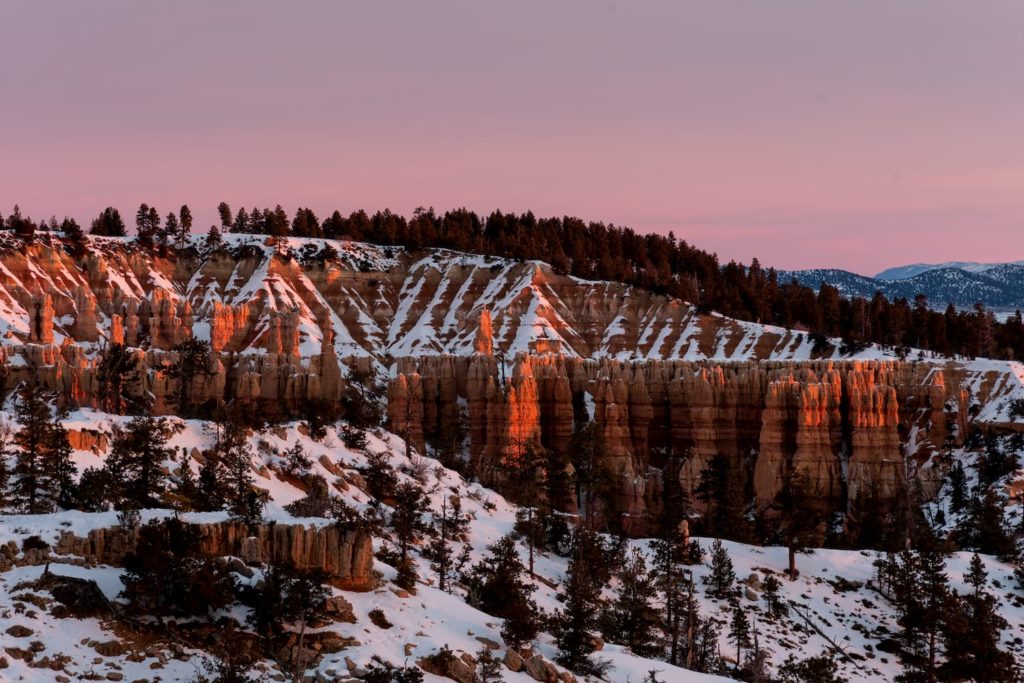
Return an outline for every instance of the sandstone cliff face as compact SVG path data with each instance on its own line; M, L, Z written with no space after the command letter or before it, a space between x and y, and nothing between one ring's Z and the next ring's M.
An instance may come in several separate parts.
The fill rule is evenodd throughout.
M726 457L739 484L763 515L772 515L786 486L799 484L823 512L847 510L865 496L884 505L905 494L908 476L919 476L934 492L934 468L918 470L950 437L945 402L962 400L960 389L946 382L942 366L883 361L722 363L675 361L616 362L584 360L552 355L518 357L508 378L493 357L447 356L400 360L390 389L391 425L418 448L441 428L440 415L450 414L456 401L468 406L469 451L481 480L500 483L501 461L516 450L509 445L527 443L564 452L583 411L599 425L607 448L607 467L618 482L616 508L624 513L627 527L640 532L644 518L660 507L661 469L669 455L683 460L678 479L697 510L701 508L694 492L713 457Z
M55 333L78 344L120 340L129 345L165 350L191 337L209 340L214 350L232 353L258 351L306 357L322 343L321 330L331 327L337 356L361 355L380 359L418 354L560 353L584 357L700 358L707 357L738 359L807 357L812 346L803 334L742 323L718 316L700 315L689 305L616 283L593 283L558 274L545 264L437 251L411 254L398 249L343 242L330 242L338 257L316 258L327 242L320 240L292 240L290 250L266 244L263 236L225 235L230 251L205 253L198 238L192 248L178 252L147 251L124 239L91 237L81 256L74 257L58 237L46 235L29 244L0 236L0 323L7 322L9 342L53 343Z
M213 557L237 557L244 562L257 564L282 563L300 569L317 569L326 572L336 586L349 590L370 590L374 587L372 541L368 533L357 531L341 531L334 527L311 527L282 524L262 524L251 530L247 524L235 522L197 524L200 534L201 553ZM72 532L63 532L54 548L56 555L74 555L100 564L119 565L125 555L133 550L137 541L137 533L120 527L91 530L86 537L75 536Z

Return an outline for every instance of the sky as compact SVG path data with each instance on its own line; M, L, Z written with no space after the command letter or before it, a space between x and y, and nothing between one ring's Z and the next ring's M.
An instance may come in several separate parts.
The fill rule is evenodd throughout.
M142 201L166 212L188 202L200 228L216 221L215 205L309 207L317 212L390 209L409 215L418 206L578 216L648 231L669 232L722 257L786 268L839 267L867 274L905 262L1024 260L1024 3L1019 0L754 0L437 2L106 0L60 2L11 0L0 4L0 213L17 204L34 219L70 215L85 223L110 204L129 217Z

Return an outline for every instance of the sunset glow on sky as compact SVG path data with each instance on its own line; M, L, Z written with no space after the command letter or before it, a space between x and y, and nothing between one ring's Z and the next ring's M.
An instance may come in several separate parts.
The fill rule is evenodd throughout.
M418 205L573 215L676 235L722 256L786 268L839 267L870 274L888 266L919 261L1024 259L1024 7L1022 0L856 0L728 0L645 2L239 2L7 2L0 5L0 213L18 203L32 218L72 215L85 224L108 204L131 216L140 202L155 204L163 214L187 201L202 229L215 221L215 205L309 207L317 211L390 208L409 215Z

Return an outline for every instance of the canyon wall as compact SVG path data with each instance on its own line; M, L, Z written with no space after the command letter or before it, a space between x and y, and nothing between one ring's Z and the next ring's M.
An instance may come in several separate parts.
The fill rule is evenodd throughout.
M701 505L695 490L713 458L726 457L732 475L761 513L771 515L788 483L798 480L822 511L849 510L864 496L885 504L905 495L908 476L918 479L926 496L935 493L942 473L926 463L948 443L959 442L965 435L970 402L965 371L961 365L888 361L726 362L584 360L556 355L520 356L506 366L491 355L449 356L398 359L389 394L390 429L407 437L416 449L428 452L431 441L442 434L461 405L465 406L469 450L475 471L484 483L500 484L501 473L526 444L566 453L576 425L592 419L601 433L606 447L606 466L616 480L616 509L625 512L626 526L640 532L646 518L659 509L664 464L670 456L680 459L679 482L698 511ZM999 381L995 375L969 384L984 395L995 390Z

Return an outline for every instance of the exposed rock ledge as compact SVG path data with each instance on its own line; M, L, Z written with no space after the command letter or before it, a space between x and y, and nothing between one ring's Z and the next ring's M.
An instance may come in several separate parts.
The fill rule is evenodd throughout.
M343 531L331 526L321 527L281 524L262 524L251 529L242 522L227 522L198 524L201 537L201 552L214 557L235 556L247 563L281 562L300 569L321 569L330 576L332 584L346 590L365 591L374 588L372 545L370 534L362 531ZM53 551L58 555L75 555L100 564L118 565L135 546L138 532L116 527L91 530L85 538L63 531Z

